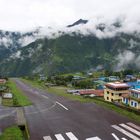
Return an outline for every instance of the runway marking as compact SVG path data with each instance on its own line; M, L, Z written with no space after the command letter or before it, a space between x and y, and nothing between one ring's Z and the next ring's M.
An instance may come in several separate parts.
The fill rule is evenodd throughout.
M63 136L60 134L56 134L55 136L57 140L65 140Z
M53 139L49 136L44 136L43 139L46 140L51 140Z
M122 138L122 140L128 140L126 138Z
M55 102L66 110L70 110L69 109L65 107L65 106L58 102Z
M71 132L67 132L66 134L70 140L78 140L78 138Z
M120 127L116 125L112 125L112 127L120 132L134 140L140 140L140 138L139 138L125 130Z
M67 137L67 139L72 140L80 140L71 132L67 132L65 133ZM54 135L57 140L65 140L65 139L62 134L56 134ZM86 138L86 140L101 140L98 136L94 136L96 137ZM43 136L43 139L46 140L54 140L49 136ZM126 140L125 138L124 140Z
M130 122L128 123L127 124L140 131L140 127Z
M120 140L113 132L112 135L116 140Z
M28 112L28 113L26 112L24 113L28 115L37 114L40 112L44 112L49 110L55 107L56 105L56 103L53 104L53 105L48 108L42 109L40 111Z
M8 117L15 113L17 109L16 109L12 111L11 112L11 113L3 115L0 115L0 119L2 119L6 117Z
M96 136L96 137L87 138L86 140L102 140L100 138Z
M42 97L48 99L48 97L44 95L41 95Z
M132 128L131 127L124 124L121 124L119 125L130 131L139 136L140 136L140 132Z

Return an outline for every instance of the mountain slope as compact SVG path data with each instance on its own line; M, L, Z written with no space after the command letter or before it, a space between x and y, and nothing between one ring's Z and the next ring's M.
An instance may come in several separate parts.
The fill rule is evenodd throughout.
M56 73L62 73L82 71L97 70L107 69L108 70L114 70L116 71L124 69L129 68L140 70L140 34L137 32L124 32L123 22L118 21L114 22L108 25L104 23L98 23L94 25L91 21L85 20L80 19L74 23L60 30L51 28L42 28L40 27L33 31L28 32L24 33L14 32L0 31L0 73L3 75L17 76L28 75L35 73L46 73L49 75Z
M124 60L125 58L125 52L131 53L135 54L135 58L131 58L133 59L138 58L140 50L139 43L140 45L140 39L133 36L124 34L121 34L115 37L104 39L99 39L93 35L89 36L76 35L74 36L68 35L64 35L59 37L55 39L48 39L46 38L37 40L23 48L19 48L17 52L20 52L20 56L15 58L4 61L0 63L1 67L0 72L6 74L14 76L29 75L33 73L46 73L50 75L56 73L73 72L80 71L84 71L100 69L117 69L117 65L120 66L118 61L122 61L119 56L123 55L124 52ZM124 61L125 68L131 68L140 69L133 61L128 62L126 57L126 65Z

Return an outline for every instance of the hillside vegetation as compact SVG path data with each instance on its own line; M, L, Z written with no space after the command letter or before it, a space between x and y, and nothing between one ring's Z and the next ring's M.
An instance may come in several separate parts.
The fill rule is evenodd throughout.
M140 44L140 39L135 37L136 36L121 34L116 36L112 38L100 39L97 38L93 35L87 36L77 35L73 33L73 35L64 35L55 39L46 39L48 38L42 39L36 40L36 41L23 48L19 48L18 50L20 53L20 57L11 59L10 60L2 61L0 64L1 67L0 72L6 75L15 76L29 75L35 73L46 73L49 75L56 73L65 73L81 71L97 70L104 69L108 70L113 69L123 60L118 59L118 55L126 51L131 53L131 52L138 56L140 51L139 42ZM130 60L130 63L124 67L132 69L130 68L139 69L134 62ZM132 45L132 41L137 43L133 43ZM125 52L123 56L125 57Z

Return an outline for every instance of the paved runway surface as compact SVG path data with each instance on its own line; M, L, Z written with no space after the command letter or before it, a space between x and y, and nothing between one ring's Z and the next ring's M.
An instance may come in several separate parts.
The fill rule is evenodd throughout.
M140 140L140 125L112 111L103 108L93 103L81 103L76 101L72 101L63 97L58 96L54 94L49 94L45 91L38 89L32 87L22 82L17 79L16 82L19 88L21 88L24 92L30 99L33 102L33 106L24 107L25 115L27 119L28 124L31 137L31 140L133 140Z
M16 124L16 108L10 107L4 107L0 105L0 133L1 135L1 131L10 126Z

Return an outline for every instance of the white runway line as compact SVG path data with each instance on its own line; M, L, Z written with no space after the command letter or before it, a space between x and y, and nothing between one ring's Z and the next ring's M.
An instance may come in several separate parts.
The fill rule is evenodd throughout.
M78 140L78 138L71 132L67 132L66 134L70 140Z
M70 110L69 109L65 107L65 106L58 102L55 102L66 110Z
M112 127L120 132L134 140L140 140L140 138L139 138L125 130L120 127L116 125L112 125Z
M42 97L48 99L48 97L44 95L41 95Z
M140 131L140 126L138 126L130 122L128 123L127 124Z
M122 140L128 140L126 138L122 138Z
M132 128L131 127L124 124L121 124L119 125L126 129L139 136L140 136L140 132Z
M90 137L92 138L88 138L85 140L102 140L98 137Z
M46 140L51 140L53 139L49 136L44 136L43 139Z
M55 136L57 140L65 140L63 136L60 134L56 134Z
M112 135L116 140L120 140L113 132Z

